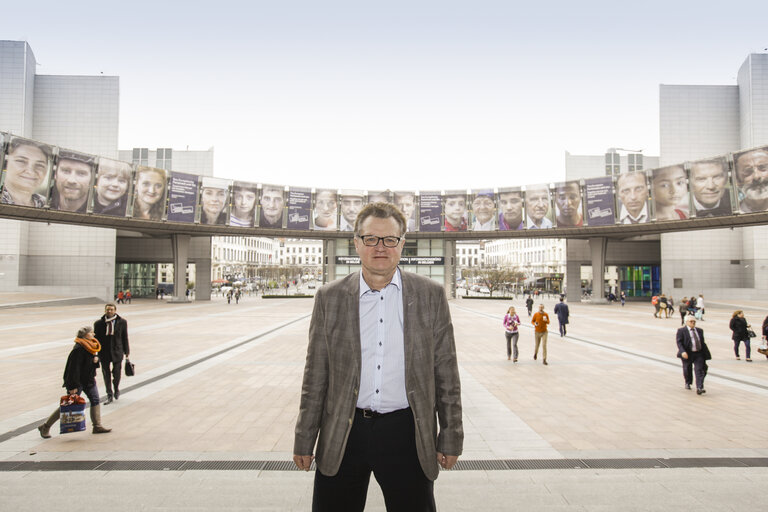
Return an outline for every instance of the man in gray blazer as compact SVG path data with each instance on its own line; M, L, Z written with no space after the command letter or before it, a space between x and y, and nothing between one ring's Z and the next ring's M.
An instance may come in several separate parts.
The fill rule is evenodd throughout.
M451 317L444 289L433 280L398 269L407 226L405 216L393 204L378 202L366 205L356 217L354 242L363 269L320 288L315 298L298 418L295 430L294 461L300 469L309 470L315 453L317 466L313 498L313 511L364 510L371 471L380 484L388 510L409 511L435 510L433 483L441 468L452 468L462 451L463 435L460 384Z

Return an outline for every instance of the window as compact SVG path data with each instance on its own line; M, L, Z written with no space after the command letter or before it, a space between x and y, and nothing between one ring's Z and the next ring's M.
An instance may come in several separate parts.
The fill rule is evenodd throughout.
M148 148L133 148L132 160L132 164L148 166Z
M171 170L172 164L172 148L158 148L156 154L156 167L167 170Z
M620 154L613 152L605 154L605 175L609 176L620 173Z

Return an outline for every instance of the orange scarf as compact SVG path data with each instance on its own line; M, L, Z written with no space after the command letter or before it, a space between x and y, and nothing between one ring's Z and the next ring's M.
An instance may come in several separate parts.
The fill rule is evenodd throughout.
M75 342L80 345L90 353L93 355L97 355L100 350L101 350L101 346L98 340L94 339L93 340L75 337Z

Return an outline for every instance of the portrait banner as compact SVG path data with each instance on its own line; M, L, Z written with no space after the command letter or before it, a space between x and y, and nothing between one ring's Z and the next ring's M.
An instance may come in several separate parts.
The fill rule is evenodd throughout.
M741 213L748 213L768 211L768 146L761 147L733 154L734 169L733 178L733 185L738 195L738 208Z
M588 226L598 226L613 225L615 222L615 215L614 210L615 206L612 176L601 177L585 180L584 191L584 195L586 203L586 222Z
M658 221L687 219L690 215L690 198L687 175L683 165L675 165L651 170L651 201L653 205L654 219Z
M228 180L204 176L202 182L200 189L199 209L200 213L199 220L201 224L218 225L227 225L229 209L229 190L233 181Z
M137 166L135 174L133 193L132 217L136 219L153 220L158 221L163 220L166 213L167 179L167 175L165 170L151 167L141 166Z
M418 203L419 205L418 197L415 191L395 191L393 195L393 202L404 215L406 219L406 232L413 232L417 230L417 223Z
M554 223L554 217L552 209L552 203L550 191L548 184L533 185L526 186L525 195L525 221L526 229L549 229L553 227Z
M256 223L257 200L259 196L259 192L257 184L248 182L234 181L232 187L231 203L230 212L229 225L239 227L254 227Z
M689 164L689 181L691 192L693 208L696 217L713 217L731 215L733 211L733 204L731 194L732 190L730 185L728 163L724 156L696 161Z
M438 232L442 231L442 224L441 220L442 208L442 197L440 192L420 192L419 199L419 223L418 227L419 231L430 232Z
M365 203L365 194L361 191L343 190L340 195L339 204L340 215L339 222L339 231L351 232L354 230L354 226L357 215L362 209Z
M524 229L523 211L523 195L520 187L510 187L506 188L500 188L498 192L498 222L499 230L507 231L510 230L520 230Z
M2 191L3 179L3 174L2 170L4 169L5 151L5 145L7 138L6 134L4 132L0 132L0 191Z
M91 155L60 148L56 156L50 195L50 208L54 210L82 213L86 213L95 175L96 157Z
M263 184L260 197L259 227L279 229L283 228L284 224L285 196L285 185L277 185Z
M367 202L366 204L374 202L392 202L391 195L389 191L368 191L367 196Z
M195 221L195 216L200 180L200 176L177 172L171 172L170 175L168 208L167 220L175 222L192 223Z
M583 197L581 188L578 181L570 181L555 184L554 196L556 223L556 227L582 227L584 224L583 211Z
M33 140L10 136L9 140L6 141L2 175L2 192L0 196L0 203L41 208L47 204L53 164L53 147Z
M130 195L130 188L133 181L133 166L128 163L100 157L98 161L96 176L91 201L91 212L95 214L124 217L127 212Z
M328 231L336 231L338 223L338 202L337 191L332 189L316 189L314 197L313 230Z
M471 207L472 231L492 231L496 229L496 210L495 195L493 189L477 189L472 191L471 198Z
M287 228L297 230L310 230L311 208L311 188L290 187L288 193L288 199Z
M449 232L463 232L468 230L468 215L467 194L466 190L455 190L453 191L445 191L443 198L443 207L444 231Z
M631 224L646 223L650 221L649 208L649 202L650 198L646 173L642 170L622 173L616 178L615 188L616 192L616 210L617 212L616 223L621 224Z

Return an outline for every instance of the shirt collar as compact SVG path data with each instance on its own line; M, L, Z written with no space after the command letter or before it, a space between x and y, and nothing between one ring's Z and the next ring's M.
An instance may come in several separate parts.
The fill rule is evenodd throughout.
M359 276L359 296L361 297L367 293L373 291L364 280L362 271L361 269ZM400 270L398 266L390 282L387 286L394 285L398 290L402 290L402 283L401 279Z

